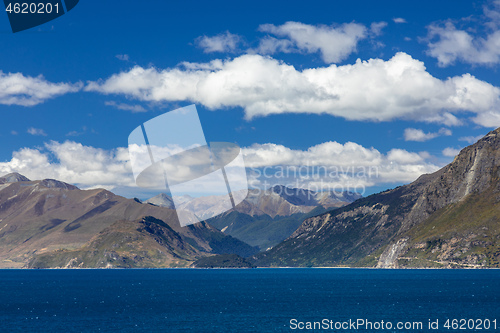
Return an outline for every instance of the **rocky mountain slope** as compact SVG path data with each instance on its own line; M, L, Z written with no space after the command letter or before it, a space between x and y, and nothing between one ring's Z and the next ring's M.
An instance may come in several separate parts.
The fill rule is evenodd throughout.
M202 257L217 253L234 253L244 256L254 253L255 249L240 241L224 234L204 222L186 227L181 227L173 210L148 204L143 204L135 200L123 198L103 189L89 190L80 190L75 186L54 180L31 181L20 174L10 174L0 178L0 267L158 267L185 266Z
M249 190L247 196L234 210L241 213L253 216L258 215L268 215L273 218L276 216L287 216L299 213L307 213L319 206L328 207L340 207L359 199L361 195L350 192L316 192L303 189L291 188L280 185L276 185L268 190ZM225 213L225 208L220 205L220 197L215 195L195 198L186 196L177 199L182 203L178 209L190 211L202 218L209 212L214 212ZM154 205L170 208L173 208L173 201L171 197L161 192L160 194L145 201ZM243 191L239 191L232 194L237 197L242 195Z
M213 196L194 198L186 196L180 198L182 203L178 209L190 211L202 218L208 215L219 215L206 221L223 232L260 249L265 250L277 244L292 234L300 225L305 218L325 212L325 208L340 207L359 199L361 195L349 192L316 192L303 189L289 188L281 185L277 185L267 190L250 190L246 198L232 210L226 212L219 196ZM160 206L172 208L174 206L172 198L162 193L144 202ZM236 197L244 194L241 191L234 193Z
M279 243L291 235L301 224L305 218L325 212L326 208L341 207L360 198L360 194L345 192L316 192L303 189L291 188L278 185L266 191L251 190L246 199L239 204L235 209L206 221L218 229L251 245L256 246L261 250L265 250Z
M500 253L500 129L491 132L472 146L464 148L452 163L432 174L424 175L410 184L360 199L349 205L308 219L287 239L272 249L253 258L259 266L340 266L401 267L499 267Z

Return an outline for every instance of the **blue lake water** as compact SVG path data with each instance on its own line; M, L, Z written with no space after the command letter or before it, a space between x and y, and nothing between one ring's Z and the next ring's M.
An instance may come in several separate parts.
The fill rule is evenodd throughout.
M307 325L316 325L317 331L338 332L500 332L500 270L385 270L363 269L306 269L197 270L193 269L123 270L0 270L0 332L244 332L288 332L307 331ZM365 325L353 327L352 322L364 319ZM428 329L429 321L438 324L437 329ZM407 329L395 328L398 323L407 325ZM444 327L449 318L450 328Z

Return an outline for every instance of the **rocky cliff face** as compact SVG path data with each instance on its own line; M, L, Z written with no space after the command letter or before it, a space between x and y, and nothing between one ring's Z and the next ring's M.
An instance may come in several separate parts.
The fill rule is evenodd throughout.
M497 203L500 173L500 128L489 133L475 144L463 149L453 162L435 173L422 176L413 183L361 199L349 205L332 212L306 220L291 237L271 250L255 258L260 265L301 266L307 265L330 266L343 265L388 267L437 265L453 267L461 263L445 254L455 244L461 244L473 234L478 233L478 228L489 228L490 232L488 238L500 238L496 227L500 223L496 214ZM415 246L426 249L433 244L433 237L440 237L430 232L422 235L422 227L432 222L435 228L446 229L450 232L443 232L438 247L434 247L434 254L440 251L440 258L445 260L424 259L426 251L415 252ZM486 254L478 255L478 246L468 245L460 256L453 251L455 258L469 257L471 262L486 258ZM464 217L479 198L490 203L476 213L488 216L487 222L479 216ZM489 240L491 258L485 261L485 265L495 265L494 253L498 245L496 241ZM458 220L472 228L461 226L460 231L467 230L468 235L460 233L452 242L452 234L458 234L458 226L453 223ZM450 210L444 218L444 209ZM415 239L421 240L418 244L413 243Z

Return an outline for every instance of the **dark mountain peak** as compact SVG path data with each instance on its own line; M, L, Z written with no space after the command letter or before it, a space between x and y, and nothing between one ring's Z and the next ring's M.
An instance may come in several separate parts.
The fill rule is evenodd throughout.
M16 182L20 182L31 181L28 178L16 172L12 173L10 173L0 177L0 184L12 183Z

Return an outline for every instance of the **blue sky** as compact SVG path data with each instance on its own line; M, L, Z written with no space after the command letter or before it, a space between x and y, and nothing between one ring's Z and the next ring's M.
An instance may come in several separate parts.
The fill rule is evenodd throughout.
M87 188L102 186L128 196L137 195L127 158L127 139L130 132L143 122L170 110L192 104L197 106L207 141L236 142L243 148L246 166L258 168L309 164L340 168L376 167L380 172L379 176L359 179L347 176L328 180L333 185L358 183L368 194L409 182L450 162L458 151L500 124L498 70L500 59L500 7L493 1L420 1L416 3L403 1L213 2L178 2L152 1L142 4L130 1L105 1L100 4L83 0L72 11L53 21L23 32L11 33L6 13L0 15L0 139L0 173L18 171L33 179L56 178Z

